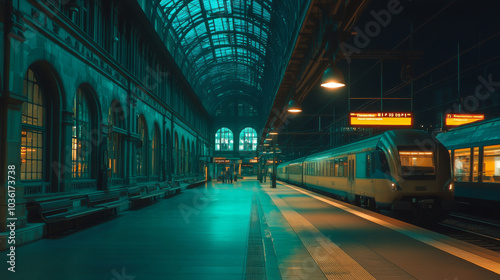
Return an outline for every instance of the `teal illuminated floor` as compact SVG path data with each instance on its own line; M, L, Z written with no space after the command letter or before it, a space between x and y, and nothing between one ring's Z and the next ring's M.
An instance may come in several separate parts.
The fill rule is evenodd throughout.
M232 185L228 184L218 184L206 190L204 186L186 191L170 199L163 199L156 203L137 210L130 210L121 213L114 219L57 239L44 239L18 248L15 278L8 279L48 279L52 280L103 279L152 279L242 279L245 272L247 249L247 240L250 222L250 211L252 200L252 183L245 187L237 183ZM6 279L2 276L13 277L3 269L0 273L0 279Z

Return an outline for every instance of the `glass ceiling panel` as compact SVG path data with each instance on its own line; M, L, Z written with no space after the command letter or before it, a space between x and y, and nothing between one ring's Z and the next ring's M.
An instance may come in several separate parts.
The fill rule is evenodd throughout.
M174 48L171 52L182 55L174 58L209 111L213 110L207 102L213 102L214 98L222 98L235 94L251 94L255 95L257 101L263 96L271 93L262 91L266 68L272 73L275 66L266 65L266 61L271 63L274 59L265 57L275 46L288 46L290 42L280 42L287 37L277 34L282 30L286 30L286 24L295 21L311 0L163 0L159 0L158 10L161 16L162 24L161 30L167 34L172 43L168 44ZM273 53L285 53L285 50L273 50ZM231 83L232 87L224 86L224 83ZM273 39L269 40L272 33ZM292 34L287 35L290 39Z

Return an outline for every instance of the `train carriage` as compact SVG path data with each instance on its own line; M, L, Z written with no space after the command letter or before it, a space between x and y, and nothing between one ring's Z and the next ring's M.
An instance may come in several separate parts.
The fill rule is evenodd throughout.
M451 169L448 150L428 133L417 130L393 130L361 141L296 160L292 162L284 163L279 166L284 172L277 178L302 186L330 193L339 198L360 206L366 206L371 209L390 209L398 211L411 210L423 210L436 214L446 213L453 206L453 185L451 179ZM291 165L303 167L295 170L291 169Z
M455 194L457 201L468 203L483 207L500 209L500 118L478 122L458 127L446 132L437 135L437 139L443 143L449 151L453 170L454 182L456 187Z

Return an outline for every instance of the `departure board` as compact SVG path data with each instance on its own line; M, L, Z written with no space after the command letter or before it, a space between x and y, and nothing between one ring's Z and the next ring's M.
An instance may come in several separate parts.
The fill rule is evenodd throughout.
M413 126L413 117L412 113L404 112L350 112L350 125L353 126Z
M458 126L478 121L484 120L484 114L447 114L445 120L446 127L447 126Z

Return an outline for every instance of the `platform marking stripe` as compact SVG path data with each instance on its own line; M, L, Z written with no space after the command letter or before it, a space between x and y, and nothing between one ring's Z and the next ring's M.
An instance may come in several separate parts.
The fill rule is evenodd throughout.
M332 280L349 279L357 280L366 279L376 279L368 272L358 263L329 239L322 234L319 230L300 214L295 211L284 201L273 193L265 189L275 204L280 210L290 225L296 233L310 254L327 278Z
M360 217L378 224L396 231L407 236L427 244L433 247L458 257L490 271L500 274L500 263L491 260L466 251L444 243L425 235L409 230L371 216L340 204L318 196L296 187L281 183L282 185L295 190L316 199L351 213Z

